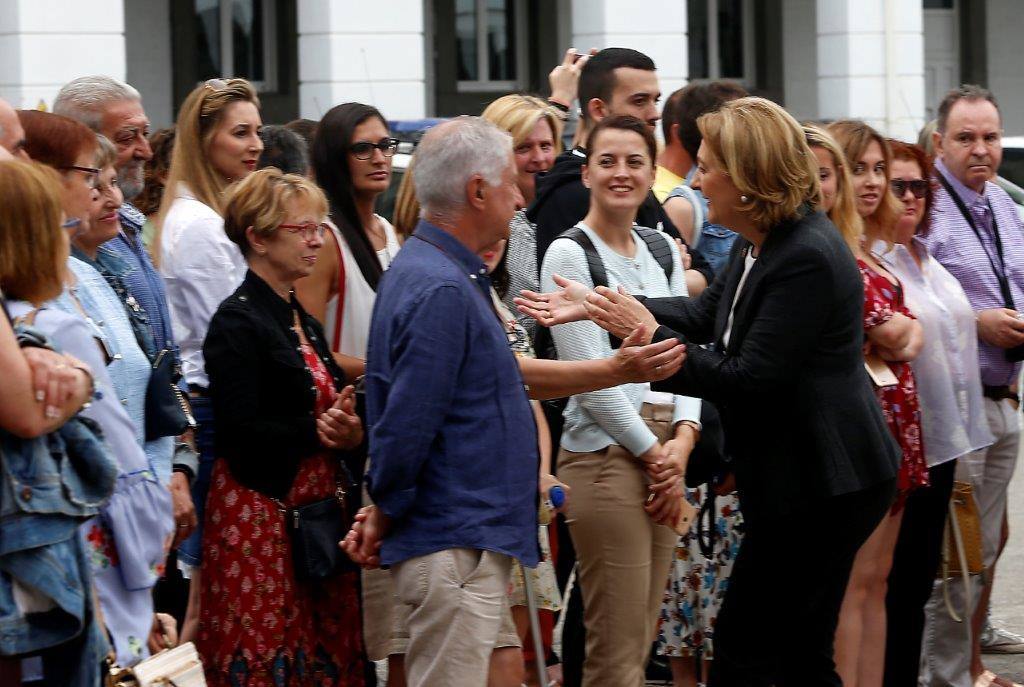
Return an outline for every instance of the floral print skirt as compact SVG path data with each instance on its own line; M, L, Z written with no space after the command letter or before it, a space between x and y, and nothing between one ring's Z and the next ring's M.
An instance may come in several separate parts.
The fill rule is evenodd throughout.
M201 618L197 644L205 665L209 687L361 687L364 683L360 610L354 573L345 573L323 582L312 583L296 580L293 569L290 540L285 528L284 516L271 498L237 483L224 460L217 460L212 475L203 538ZM336 458L320 455L304 459L284 504L294 506L328 498L334 493Z
M657 654L672 657L693 657L699 650L705 659L713 659L712 642L716 618L728 587L730 574L742 541L743 523L738 496L734 494L716 497L714 522L715 536L711 558L705 557L698 541L696 520L688 534L681 536L677 545L660 614L657 642ZM705 486L687 490L687 499L698 508L704 501Z

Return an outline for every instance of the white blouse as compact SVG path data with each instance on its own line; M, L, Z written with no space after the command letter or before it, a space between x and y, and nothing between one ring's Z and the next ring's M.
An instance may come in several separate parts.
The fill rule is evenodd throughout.
M339 299L337 293L327 301L324 329L332 351L365 360L371 317L376 293L365 280L352 252L337 226L333 222L327 221L341 250L345 275L345 296L340 308L342 317L339 337L338 332ZM383 269L387 270L400 248L400 244L393 226L383 217L374 215L380 222L386 237L385 247L376 253Z
M924 345L920 354L911 364L915 377L922 418L922 435L926 461L930 468L990 445L993 441L984 409L979 368L975 314L959 282L927 252L923 244L915 240L915 247L922 259L920 267L905 246L897 244L887 251L884 243L876 242L873 248L885 265L902 283L906 305L923 327Z
M239 287L248 268L238 246L226 236L222 217L211 208L198 200L182 184L164 220L160 246L160 271L165 281L167 298L175 339L180 347L184 377L187 384L207 387L209 382L205 369L202 347L212 317L221 303Z

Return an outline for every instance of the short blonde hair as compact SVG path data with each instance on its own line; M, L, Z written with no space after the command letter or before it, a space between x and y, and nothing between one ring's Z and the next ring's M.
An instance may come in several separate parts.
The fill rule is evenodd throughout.
M766 231L786 220L796 217L804 203L816 208L820 198L820 185L816 161L807 143L801 125L779 105L760 97L745 97L725 103L719 110L702 115L698 120L698 127L709 150L723 166L739 191L750 199L741 207L761 231Z
M895 226L902 209L899 200L889 190L889 181L891 177L892 151L888 141L867 123L857 120L841 120L830 124L827 128L842 148L852 171L871 143L876 142L880 146L885 164L885 187L880 191L881 201L871 216L863 218L864 237L869 246L875 239L882 239L891 247L894 241Z
M836 226L851 249L855 251L859 248L863 232L863 222L857 211L850 169L842 149L832 136L825 130L813 125L803 125L807 141L810 147L824 150L830 154L836 171L837 183L836 199L828 216Z
M212 79L196 87L186 98L181 107L176 124L176 136L166 183L166 189L155 224L157 228L152 249L155 263L159 264L163 221L175 199L180 184L185 184L196 199L222 215L224 200L222 196L228 183L213 167L208 154L209 147L218 125L229 106L237 102L249 102L259 108L260 104L256 90L249 81L239 78Z
M402 241L412 235L419 221L421 212L420 204L416 196L414 180L412 172L415 164L416 157L415 152L410 158L398 188L396 196L392 219L392 223L398 235Z
M250 227L261 237L270 237L286 219L292 203L301 203L312 210L318 218L326 218L328 206L324 192L311 181L300 175L283 173L273 166L254 172L228 188L224 208L224 229L228 237L238 245L243 255L247 257L251 248L245 231Z
M50 167L38 163L15 161L0 162L0 287L9 298L27 301L36 305L58 296L64 289L63 281L68 253L68 243L61 227L62 203L62 184L60 176Z
M554 108L539 98L533 96L518 94L509 94L492 101L483 112L481 117L509 133L513 139L513 147L521 145L526 140L541 119L548 123L552 133L556 154L561 152L562 122L556 115Z

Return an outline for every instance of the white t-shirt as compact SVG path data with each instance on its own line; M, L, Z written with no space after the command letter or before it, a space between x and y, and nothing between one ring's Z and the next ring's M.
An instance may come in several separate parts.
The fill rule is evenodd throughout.
M221 303L233 293L243 281L247 265L238 246L226 236L222 217L211 208L198 200L182 184L165 218L160 241L160 272L164 279L175 340L180 347L184 379L187 383L207 388L209 381L205 369L202 347L212 317Z
M332 351L365 360L371 317L376 293L366 281L347 242L335 224L327 221L341 250L345 275L345 291L340 332L337 336L337 320L339 309L338 293L331 297L327 303L324 329ZM389 267L400 247L395 230L389 222L379 215L375 215L383 228L386 239L386 246L377 252L377 256L384 271Z

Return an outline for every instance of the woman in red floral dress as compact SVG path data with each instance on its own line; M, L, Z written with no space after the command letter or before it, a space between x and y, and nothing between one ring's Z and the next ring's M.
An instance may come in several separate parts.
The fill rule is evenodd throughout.
M294 280L310 273L322 241L326 203L320 190L303 178L270 169L255 172L232 189L225 208L225 232L240 246L250 268L240 288L221 305L211 322L204 349L216 424L217 461L213 472L203 540L203 583L198 641L210 687L363 686L361 623L355 572L344 572L319 583L296 576L284 509L334 497L342 452L361 443L363 435L350 386L337 393L345 378L328 351L321 326L302 309L291 290Z
M891 154L890 144L868 125L858 121L840 121L828 128L844 151L852 173L852 190L865 235L857 259L864 283L865 362L872 374L878 397L890 430L903 452L897 480L898 493L893 507L858 552L854 563L840 615L835 644L836 668L846 687L882 687L887 624L885 600L889 572L903 514L902 507L909 490L929 484L921 436L921 418L915 381L909 362L919 354L923 342L921 326L905 306L900 281L882 267L869 249L877 241L891 241L902 207L889 190Z

